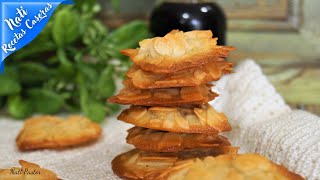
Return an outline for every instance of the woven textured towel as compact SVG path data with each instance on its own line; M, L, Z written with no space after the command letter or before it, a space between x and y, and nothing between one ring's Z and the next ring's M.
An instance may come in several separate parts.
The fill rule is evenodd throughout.
M219 92L220 96L210 103L217 109L226 113L234 130L229 133L225 133L230 139L233 144L241 147L241 152L254 152L259 153L278 163L283 164L291 170L309 179L320 179L320 118L307 112L301 111L293 111L286 105L281 97L275 90L262 73L260 67L253 61L247 60L235 68L236 73L225 76L214 87L215 91ZM115 155L133 148L125 143L126 130L132 126L121 122L110 116L107 121L103 124L104 133L102 138L97 142L89 146L57 151L55 150L45 150L29 152L19 152L15 145L15 138L23 124L21 121L15 121L2 117L0 120L0 168L4 168L18 165L18 160L22 159L36 163L55 172L63 179L78 180L83 179L87 180L106 179L111 180L118 179L112 172L110 164Z
M304 111L292 110L286 105L281 97L263 74L260 67L253 61L248 60L236 67L235 73L225 77L218 81L216 87L214 87L215 91L220 93L220 96L210 103L219 110L226 113L233 128L232 132L224 133L234 145L240 146L240 153L251 152L258 153L268 158L277 163L282 164L291 170L309 179L320 179L320 118L310 113Z

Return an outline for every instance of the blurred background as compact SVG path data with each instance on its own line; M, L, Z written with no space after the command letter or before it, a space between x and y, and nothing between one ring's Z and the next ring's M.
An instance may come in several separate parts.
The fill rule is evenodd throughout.
M183 31L193 26L196 30L202 27L213 30L214 35L219 36L220 43L234 46L238 49L227 59L237 63L249 58L253 59L262 66L264 72L284 98L293 108L304 109L320 115L320 0L210 0L206 1L186 0L163 1L155 0L75 0L76 5L63 5L59 6L41 34L30 44L10 56L6 62L5 75L0 77L0 107L5 114L16 119L23 119L36 114L53 114L62 112L73 113L82 113L94 121L102 122L106 116L116 113L120 106L106 102L106 99L117 92L116 83L123 78L126 71L131 64L130 60L119 53L120 49L137 47L139 41L165 31L162 27L170 28L179 26ZM169 17L175 15L181 19L176 19ZM169 7L167 3L176 3ZM205 7L201 7L203 3L207 3ZM201 17L199 20L193 17Z

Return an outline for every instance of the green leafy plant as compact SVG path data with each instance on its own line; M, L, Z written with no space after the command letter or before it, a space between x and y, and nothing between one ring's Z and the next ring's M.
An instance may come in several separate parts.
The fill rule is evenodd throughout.
M149 36L148 28L145 22L141 21L134 21L124 25L114 30L110 30L95 17L100 11L100 5L94 0L78 0L75 5L67 5L59 6L44 29L36 39L22 49L11 55L6 62L5 76L0 76L0 106L6 109L9 114L14 118L23 119L35 113L51 114L63 111L70 112L82 112L91 119L97 122L101 122L106 116L115 112L120 108L116 105L107 103L106 99L114 94L116 89L115 81L117 77L122 77L130 64L128 58L120 54L119 49L136 47L139 41ZM118 2L114 1L112 2L116 7Z

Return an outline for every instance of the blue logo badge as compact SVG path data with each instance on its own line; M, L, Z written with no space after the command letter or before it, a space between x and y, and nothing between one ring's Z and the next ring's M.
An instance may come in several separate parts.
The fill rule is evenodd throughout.
M14 52L20 49L29 43L40 33L47 23L56 8L60 4L73 4L72 0L44 0L39 1L35 0L1 0L0 14L1 26L0 30L1 40L0 47L1 45L1 54L0 71L4 74L4 59Z

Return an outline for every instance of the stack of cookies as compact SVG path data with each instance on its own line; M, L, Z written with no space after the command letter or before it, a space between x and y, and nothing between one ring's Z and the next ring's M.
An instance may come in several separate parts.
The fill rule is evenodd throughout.
M125 87L121 90L119 94L110 98L110 102L127 105L131 104L130 108L123 111L119 116L119 120L136 125L128 130L127 143L134 145L137 148L114 158L112 164L113 171L119 176L127 179L151 179L156 174L187 160L198 158L203 159L208 156L216 156L224 154L236 154L239 147L232 147L228 139L218 134L218 133L232 130L227 118L207 103L219 95L211 91L212 84L210 82L218 80L223 74L232 72L232 63L223 60L234 47L217 46L217 38L212 38L212 31L195 31L185 32L174 30L165 36L144 40L139 43L140 47L136 49L126 49L121 52L129 57L135 63L127 73L127 78L124 82Z

